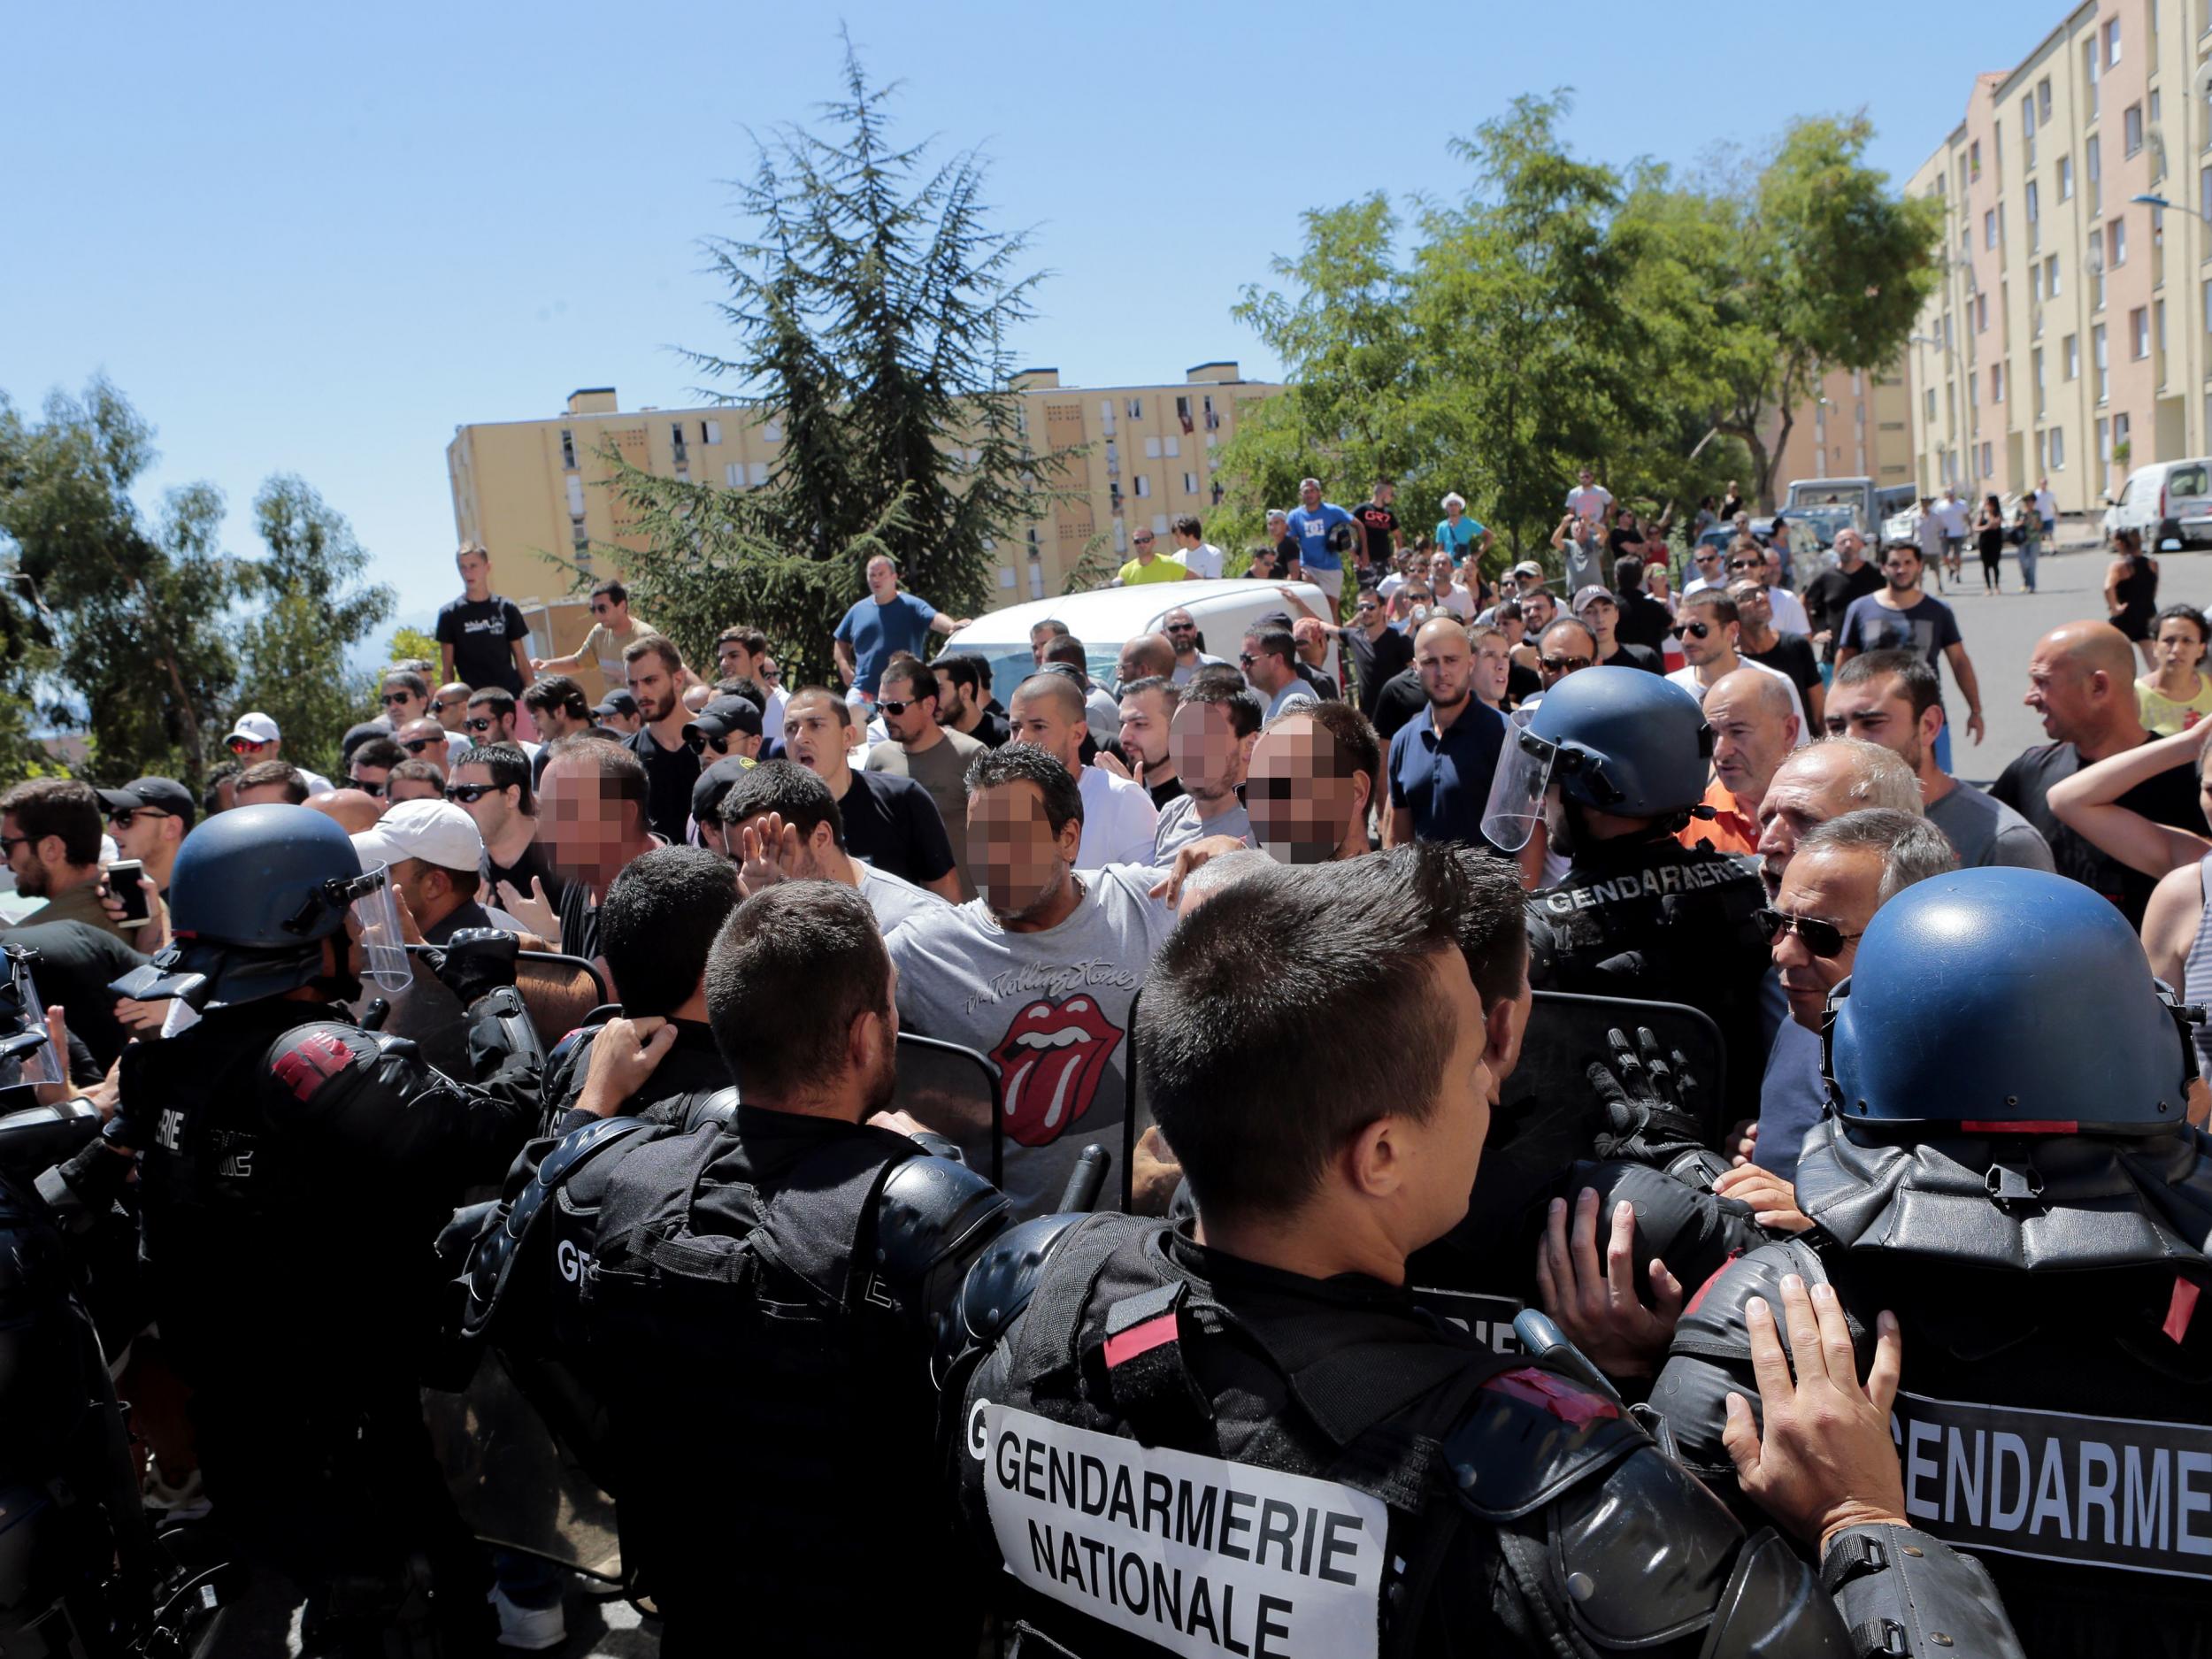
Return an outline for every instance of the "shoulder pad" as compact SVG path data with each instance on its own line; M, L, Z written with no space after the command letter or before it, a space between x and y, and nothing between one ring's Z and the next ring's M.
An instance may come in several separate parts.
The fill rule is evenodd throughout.
M893 1285L918 1284L939 1263L998 1225L1010 1213L1011 1204L997 1188L958 1161L926 1154L907 1158L892 1168L879 1192L877 1214L876 1250L878 1271Z
M1574 1485L1652 1441L1615 1400L1536 1360L1491 1377L1479 1390L1445 1444L1444 1454L1463 1505L1488 1521L1513 1520L1545 1505Z
M1765 1245L1727 1263L1693 1289L1649 1398L1650 1408L1661 1415L1682 1462L1701 1476L1732 1482L1735 1465L1722 1442L1727 1394L1744 1394L1756 1418L1760 1411L1758 1390L1753 1382L1745 1308L1752 1299L1765 1300L1780 1316L1780 1279L1793 1272L1813 1284L1827 1278L1820 1255L1798 1240Z
M586 1023L572 1029L561 1037L553 1047L547 1056L549 1071L555 1065L565 1064L582 1045L595 1039L604 1027L603 1023Z
M296 1026L280 1035L266 1052L265 1073L276 1098L308 1105L333 1081L364 1059L373 1056L379 1046L374 1035L358 1027L332 1019Z
M1745 1535L1732 1515L1686 1470L1649 1445L1634 1448L1601 1475L1563 1492L1552 1514L1556 1555L1571 1621L1601 1649L1655 1647L1705 1628L1726 1599L1744 1600L1732 1582ZM1819 1594L1812 1574L1792 1558L1799 1583Z
M1648 1263L1655 1255L1684 1286L1693 1288L1704 1284L1732 1259L1762 1248L1768 1239L1746 1206L1720 1198L1675 1172L1624 1158L1577 1164L1564 1194L1571 1201L1582 1187L1593 1187L1599 1193L1601 1216L1623 1199L1632 1202L1636 1216L1635 1267L1640 1294L1649 1296Z
M1003 1335L1027 1305L1046 1262L1066 1236L1087 1217L1083 1214L1071 1213L1038 1217L1012 1226L995 1240L969 1270L956 1299L949 1337L957 1346L989 1346Z
M670 1119L681 1133L687 1133L709 1122L726 1128L733 1122L740 1103L739 1092L735 1085L726 1085L707 1094L685 1096L680 1104L680 1110Z
M463 1329L472 1336L481 1332L490 1320L522 1245L534 1221L561 1187L612 1146L632 1141L633 1137L649 1133L652 1126L634 1118L611 1118L581 1126L559 1141L539 1162L533 1176L510 1205L480 1233L470 1250L465 1277L468 1294Z

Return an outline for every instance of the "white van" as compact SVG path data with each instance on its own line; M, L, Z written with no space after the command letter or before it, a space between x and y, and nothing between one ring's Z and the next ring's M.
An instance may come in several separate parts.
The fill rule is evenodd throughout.
M2184 546L2212 544L2212 457L2154 463L2131 472L2103 518L2108 538L2115 530L2131 529L2141 533L2145 552L2155 553L2170 540Z
M1057 619L1084 645L1087 671L1094 680L1110 690L1116 684L1120 647L1133 636L1161 631L1161 620L1171 610L1187 610L1197 625L1200 649L1235 665L1244 634L1259 618L1271 611L1286 612L1294 619L1302 613L1284 598L1286 586L1317 616L1330 618L1330 600L1310 581L1292 582L1240 580L1202 580L1100 589L1017 604L977 618L947 640L941 650L979 655L990 664L992 693L1005 705L1021 680L1035 671L1029 631L1041 621ZM1338 646L1333 637L1327 667L1336 672Z

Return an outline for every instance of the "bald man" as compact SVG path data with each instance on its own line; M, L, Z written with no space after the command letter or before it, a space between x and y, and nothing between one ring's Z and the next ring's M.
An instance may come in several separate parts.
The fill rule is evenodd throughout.
M1703 711L1714 733L1713 777L1701 804L1713 810L1711 818L1697 817L1676 836L1686 847L1706 843L1724 851L1754 855L1759 840L1758 809L1778 767L1800 743L1802 735L1788 683L1747 665L1722 677L1707 691Z
M358 788L338 788L309 797L307 806L333 818L350 835L361 833L374 826L380 815L380 803Z
M1048 670L1028 677L1015 689L1009 710L1011 741L1043 749L1061 761L1076 780L1083 807L1081 833L1074 864L1077 870L1098 869L1115 864L1150 864L1158 811L1142 786L1081 761L1082 741L1087 729L1085 694L1070 675Z
M1136 680L1155 676L1173 680L1178 664L1175 648L1164 634L1154 633L1133 636L1122 646L1117 666L1117 686L1125 686Z
M1757 808L1761 832L1756 849L1770 898L1777 895L1799 839L1818 824L1863 808L1879 808L1923 815L1918 781L1911 767L1888 749L1855 738L1837 737L1792 752L1775 770Z
M2131 645L2119 630L2105 621L2067 623L2041 638L2031 656L2024 703L2039 714L2053 742L2029 748L2006 768L1989 793L2026 819L2048 842L2056 871L2106 895L2139 930L2156 878L2124 866L2059 821L2047 802L2050 787L2089 764L2128 750L2152 740L2139 717L2134 691L2135 658ZM2122 797L2118 803L2155 822L2201 834L2210 833L2200 803L2194 768L2180 766L2154 776Z

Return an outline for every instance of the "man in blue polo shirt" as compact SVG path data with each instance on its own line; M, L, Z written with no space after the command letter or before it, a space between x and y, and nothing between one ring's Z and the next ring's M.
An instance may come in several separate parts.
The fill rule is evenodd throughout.
M880 554L870 559L864 570L870 595L852 604L833 632L833 649L839 668L849 682L848 703L873 703L881 671L892 656L903 651L918 657L930 634L949 634L968 626L969 618L949 618L917 596L899 591L896 568L891 559Z
M1324 502L1319 480L1310 477L1301 480L1302 506L1287 514L1288 534L1299 543L1301 566L1306 576L1322 588L1333 602L1340 602L1344 555L1357 546L1356 522L1349 512L1337 505ZM1343 534L1335 534L1342 526Z
M1502 716L1472 695L1474 657L1464 626L1451 616L1432 617L1416 634L1414 666L1429 700L1427 709L1394 734L1387 767L1391 808L1383 844L1390 848L1416 840L1484 843L1479 826L1507 729Z

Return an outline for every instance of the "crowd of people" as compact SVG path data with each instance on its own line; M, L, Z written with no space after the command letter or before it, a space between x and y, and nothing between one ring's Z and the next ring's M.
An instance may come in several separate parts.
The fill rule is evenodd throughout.
M1983 687L1921 545L1845 528L1810 572L1740 515L1678 554L1669 512L1637 516L1583 471L1541 562L1485 575L1497 537L1448 494L1432 534L1405 534L1388 480L1348 511L1308 478L1251 566L1286 595L1219 658L1172 605L1095 680L1087 643L1048 620L1008 694L880 556L828 645L842 683L782 687L772 640L736 618L696 664L601 581L576 650L538 658L482 548L463 548L437 663L394 664L324 777L248 711L206 780L31 779L0 794L0 848L28 916L7 930L0 1054L24 1112L0 1119L0 1219L49 1325L76 1306L105 1349L0 1343L0 1399L25 1411L66 1394L101 1431L16 1437L0 1490L109 1482L99 1525L56 1511L0 1620L0 1644L68 1627L83 1654L143 1650L171 1606L132 1540L142 1514L188 1521L303 1602L294 1652L454 1654L559 1646L569 1574L508 1538L478 1540L454 1505L422 1401L498 1363L617 1509L625 1587L656 1615L663 1652L975 1653L984 1632L1064 1653L2199 1653L2212 1625L2212 1338L2193 1322L2212 1245L2205 1025L2184 1003L2212 989L2205 615L2155 603L2156 566L2120 548L2107 609L2038 641L2022 689L2047 733L1982 789L1955 775L1950 710L1983 741ZM1225 556L1186 518L1164 555L1141 532L1124 585L1224 580ZM605 1005L541 1031L525 967L587 966ZM439 1018L467 1063L434 1067L418 1040ZM860 1514L894 1517L893 1537L855 1555ZM914 1081L952 1055L975 1088Z

